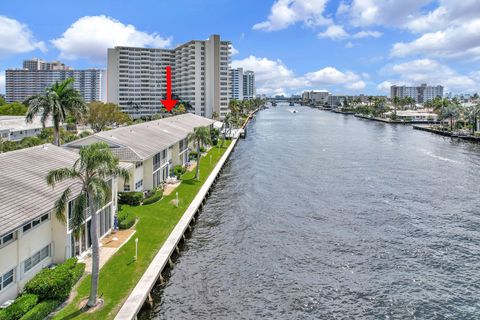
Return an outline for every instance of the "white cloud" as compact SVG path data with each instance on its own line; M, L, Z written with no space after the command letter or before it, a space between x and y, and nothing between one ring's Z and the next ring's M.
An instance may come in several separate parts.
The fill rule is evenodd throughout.
M270 60L266 58L259 58L254 56L250 56L242 60L236 60L232 61L232 68L242 67L246 70L251 70L255 72L255 77L257 89L257 93L262 94L282 94L289 90L301 88L305 86L305 82L301 79L295 76L294 72L284 65L281 60Z
M377 31L363 30L352 35L353 38L357 38L356 39L369 37L378 38L382 36L382 33Z
M391 50L391 56L398 57L403 57L408 55L419 54L449 58L478 58L480 54L480 18L455 26L451 26L444 30L424 34L412 42L402 42L394 44Z
M349 71L345 72L340 71L333 67L326 67L317 71L308 73L304 76L307 82L311 86L336 85L343 85L348 89L357 90L365 88L365 82L358 75L354 73Z
M318 33L318 37L321 38L329 38L333 40L338 40L347 38L349 35L344 29L342 26L338 25L330 25L324 32Z
M475 78L475 72L465 75L460 74L446 65L442 64L436 60L428 59L418 59L412 61L396 64L385 68L383 72L398 78L396 79L389 79L378 85L384 89L387 83L414 85L425 83L433 85L444 85L447 91L468 92L478 91L480 86Z
M0 16L0 57L4 57L10 55L28 52L38 49L45 51L47 50L44 42L35 40L31 31L28 26L14 19L9 18L5 16Z
M347 15L350 19L350 23L355 26L383 25L392 26L390 25L399 26L404 24L414 17L419 15L422 7L427 4L432 2L434 0L391 0L387 1L369 0L353 0L350 5L342 3L336 13L340 15Z
M300 89L331 86L342 86L347 89L356 91L365 88L365 83L360 76L352 72L342 72L333 67L326 67L314 72L310 72L300 76L297 75L291 70L280 60L272 60L265 58L261 58L253 56L240 60L236 60L232 61L232 68L242 67L246 70L251 70L255 71L255 76L258 94L282 94L286 92L294 92Z
M81 18L76 21L65 31L61 37L50 41L60 52L60 58L67 59L75 59L84 58L94 62L105 62L107 54L107 49L116 46L123 46L156 47L161 48L168 47L171 43L171 39L162 37L155 33L150 34L136 29L134 25L126 25L113 18L102 15L98 16L86 16Z
M308 26L327 25L331 23L331 20L323 16L327 0L276 0L272 6L270 14L267 20L256 24L252 27L255 30L275 31L284 29L296 23L301 22Z
M349 43L348 41L345 45L345 48L353 48L354 46L354 44L353 43L349 41Z
M231 46L231 55L233 56L239 54L239 52L232 44Z
M5 73L6 72L2 71L0 73L0 93L4 94L5 92Z

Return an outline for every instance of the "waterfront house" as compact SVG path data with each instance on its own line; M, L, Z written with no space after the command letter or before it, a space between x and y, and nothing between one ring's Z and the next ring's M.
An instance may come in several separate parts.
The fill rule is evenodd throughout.
M9 299L14 299L28 281L43 268L62 262L69 257L86 255L91 245L90 236L90 216L86 217L83 227L78 236L74 236L68 221L64 224L58 221L53 213L55 202L66 187L70 185L71 181L59 182L54 189L46 184L46 176L50 170L65 167L71 167L78 158L78 154L69 150L49 144L0 154L0 221L0 305ZM111 200L98 210L99 218L99 226L98 233L101 238L110 232L112 226L114 214L117 208L116 197L116 178L112 177L108 182L112 188ZM72 195L65 214L69 218L73 199L80 194L80 185L72 185Z
M147 122L97 133L91 136L68 143L63 147L75 150L86 145L101 141L107 143L122 163L129 164L130 179L127 184L122 180L118 179L118 191L141 191L150 190L160 185L169 177L171 168L176 165L185 165L189 159L188 135L196 127L211 127L215 121L189 113L180 115Z
M397 110L397 120L409 122L416 122L433 121L437 121L438 119L438 115L434 113L422 111L423 110L407 110L403 111L401 110ZM394 113L393 111L389 111L389 112L384 113L384 117L389 117Z

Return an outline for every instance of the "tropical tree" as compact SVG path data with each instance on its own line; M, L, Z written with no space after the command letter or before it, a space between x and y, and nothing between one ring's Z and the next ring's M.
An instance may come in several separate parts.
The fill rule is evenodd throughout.
M28 108L24 105L21 103L17 102L13 102L13 103L0 105L0 115L22 116L25 116L27 112Z
M448 102L443 102L445 103L439 110L439 116L441 120L449 119L450 125L450 130L453 130L453 125L455 120L459 115L460 114L458 105L455 100L454 102L453 100Z
M397 109L400 104L400 100L401 100L398 96L394 96L392 100L392 103L394 107L394 114L396 120L397 114Z
M69 114L79 120L86 114L87 110L85 102L79 92L73 88L72 84L74 80L73 78L69 78L62 82L57 82L47 88L43 94L40 94L29 97L25 102L28 107L26 118L27 122L32 122L35 116L40 115L42 124L45 127L47 120L52 116L54 133L54 144L58 146L60 145L59 133L61 123L65 122Z
M195 179L199 181L200 175L200 160L201 156L200 151L200 147L203 145L211 144L211 137L210 130L205 127L196 127L193 132L192 132L188 135L188 139L193 142L196 146L197 150L197 159L196 172Z
M62 181L68 180L72 183L62 193L60 197L56 200L54 212L57 219L63 223L67 223L67 218L65 215L66 208L72 195L72 185L81 185L81 194L73 201L72 214L69 221L74 232L78 234L84 224L87 211L91 214L91 225L90 234L92 245L92 266L90 295L87 304L88 307L94 307L97 302L97 296L99 276L99 261L98 224L97 209L100 208L110 200L112 191L106 180L114 176L120 176L127 182L129 178L128 171L120 167L118 158L114 156L106 143L101 142L80 148L79 157L72 167L65 167L52 170L48 173L46 178L48 185L55 187L56 184Z
M122 112L116 104L112 103L105 103L98 101L93 101L88 106L89 111L87 121L95 132L99 132L115 124L123 124L129 122L131 119L127 114Z
M474 135L477 129L478 123L478 119L480 116L480 103L475 104L477 105L473 105L465 108L464 113L465 111L465 116L468 120L470 124L472 135Z

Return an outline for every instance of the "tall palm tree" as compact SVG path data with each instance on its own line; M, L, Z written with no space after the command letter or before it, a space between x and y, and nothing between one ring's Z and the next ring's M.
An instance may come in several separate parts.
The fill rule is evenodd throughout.
M459 109L458 105L454 101L450 101L450 103L443 105L439 111L439 117L442 119L449 119L450 125L450 129L452 132L453 128L453 124L455 120L459 115Z
M200 151L200 147L203 145L211 144L211 137L210 130L205 127L196 127L193 132L192 132L188 135L188 139L196 144L197 150L197 162L195 179L199 181L200 169L200 160L201 156Z
M72 84L74 80L73 78L69 78L62 82L57 82L47 88L43 94L40 94L29 97L25 102L28 107L26 118L26 122L32 122L36 115L40 115L42 124L45 127L47 119L52 116L54 135L54 144L58 146L60 145L60 139L59 135L61 123L66 121L69 114L78 120L87 113L87 107L82 97L78 91L73 88Z
M397 109L401 99L397 96L394 96L392 100L392 101L394 108L394 113L396 119L397 113Z
M46 177L47 183L53 187L59 182L67 180L71 180L72 184L66 188L57 200L55 204L55 215L61 222L66 223L65 211L70 199L72 192L71 187L75 184L80 184L82 190L79 196L73 201L72 216L70 222L75 233L78 233L85 221L87 210L91 215L91 225L90 234L92 245L92 271L90 295L87 304L88 308L96 305L97 301L97 296L99 276L99 263L98 224L97 209L101 207L108 202L111 196L111 189L106 180L113 176L120 176L127 182L129 178L128 171L120 167L118 158L112 154L107 144L102 142L83 147L79 150L79 159L74 163L73 167L68 167L56 169L49 172Z

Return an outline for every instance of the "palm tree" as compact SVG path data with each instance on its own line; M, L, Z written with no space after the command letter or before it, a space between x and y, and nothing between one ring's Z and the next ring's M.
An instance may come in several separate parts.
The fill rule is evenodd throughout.
M449 101L449 103L442 106L439 111L439 116L442 120L445 119L449 119L450 125L450 130L453 131L453 125L454 121L459 115L459 109L458 104L454 101Z
M197 162L195 179L199 181L200 167L200 157L201 159L200 149L201 145L211 144L211 137L210 130L205 127L196 127L193 132L188 135L188 139L196 144L197 150Z
M397 109L401 99L397 96L394 96L392 100L393 106L394 106L394 110L395 120L397 116Z
M28 107L26 118L26 122L32 122L35 116L40 114L43 127L45 127L48 118L52 117L53 121L54 139L54 144L58 146L60 145L60 139L59 135L61 123L66 121L69 114L78 120L87 113L87 107L80 93L72 87L73 78L69 78L62 82L57 82L47 88L43 94L40 94L29 97L25 102Z
M72 215L70 222L75 233L79 232L85 221L87 210L91 213L91 225L90 234L92 245L92 271L90 295L87 304L88 307L95 307L97 300L97 296L99 276L99 263L98 224L97 209L102 206L110 200L112 191L106 180L113 176L119 176L128 182L129 176L128 171L118 166L119 160L112 153L107 144L102 142L83 147L79 150L79 159L74 163L73 167L68 167L51 170L48 174L46 178L48 185L55 187L56 184L62 181L69 180L73 181L63 192L56 202L54 211L57 219L66 224L65 210L72 194L72 186L76 184L81 186L82 191L78 197L73 202Z

